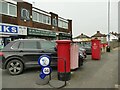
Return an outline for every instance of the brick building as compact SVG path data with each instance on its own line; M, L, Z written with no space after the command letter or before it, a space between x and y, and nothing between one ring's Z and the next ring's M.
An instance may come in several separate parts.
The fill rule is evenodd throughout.
M10 2L2 0L1 2L0 0L0 7L1 5L2 9L0 9L0 41L0 45L6 45L8 42L13 40L23 38L21 39L28 38L38 38L50 40L63 39L72 39L72 20L66 19L63 18L52 12L47 12L38 8L31 6L33 5L27 2Z

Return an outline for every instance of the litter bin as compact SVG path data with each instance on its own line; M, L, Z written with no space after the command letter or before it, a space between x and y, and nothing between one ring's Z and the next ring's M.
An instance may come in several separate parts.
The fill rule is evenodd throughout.
M95 60L100 60L101 56L101 42L100 44L101 41L97 39L90 40L92 41L92 59Z
M106 48L106 52L110 52L110 46L107 46Z
M57 47L58 61L58 80L65 81L66 79L66 81L70 80L71 76L70 67L70 45L71 41L69 40L59 40L55 41L57 42ZM65 69L66 67L66 72L65 74ZM66 62L66 66L65 67L65 62Z

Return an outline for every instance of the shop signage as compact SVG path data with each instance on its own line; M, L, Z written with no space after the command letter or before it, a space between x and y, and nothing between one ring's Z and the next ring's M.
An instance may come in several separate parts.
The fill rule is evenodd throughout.
M27 27L22 26L18 26L5 24L0 24L0 33L5 34L9 34L22 35L27 35Z
M48 30L40 29L36 29L28 28L28 34L31 35L35 35L48 36L56 37L56 33Z
M71 37L71 34L63 33L59 33L59 36L70 37Z
M27 35L27 27L23 26L18 26L18 34L21 35Z
M47 55L43 55L41 56L40 56L38 60L38 64L42 67L40 75L39 75L41 79L44 79L48 74L49 76L52 70L50 66L50 57Z
M13 34L11 33L16 34L18 33L18 27L14 26L3 25L1 26L2 30L1 28L0 32L9 33Z

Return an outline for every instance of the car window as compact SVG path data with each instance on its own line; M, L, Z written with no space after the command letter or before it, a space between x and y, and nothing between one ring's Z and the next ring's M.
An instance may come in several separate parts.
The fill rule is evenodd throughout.
M41 49L54 49L55 47L55 42L47 41L40 41Z
M11 49L18 49L19 43L21 42L15 42L11 47Z
M35 41L23 41L25 42L21 42L19 48L20 49L37 49L37 42Z

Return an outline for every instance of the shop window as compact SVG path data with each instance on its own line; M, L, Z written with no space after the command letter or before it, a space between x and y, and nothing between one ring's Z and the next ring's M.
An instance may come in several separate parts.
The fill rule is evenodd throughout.
M17 9L15 5L9 4L9 14L13 16L17 16Z

